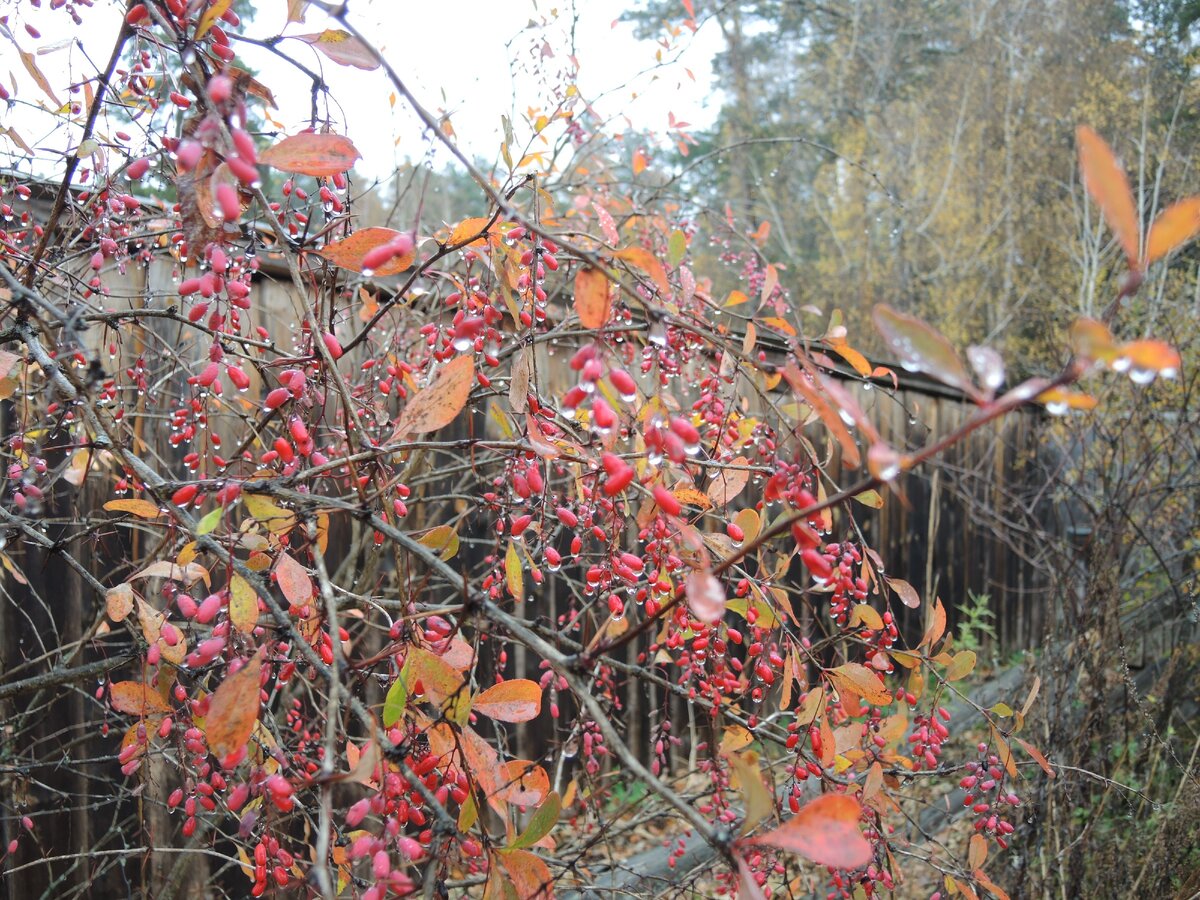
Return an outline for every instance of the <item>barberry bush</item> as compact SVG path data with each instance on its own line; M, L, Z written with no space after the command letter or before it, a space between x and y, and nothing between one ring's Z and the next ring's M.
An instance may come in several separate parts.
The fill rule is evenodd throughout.
M384 58L344 5L308 3L334 20L324 32L264 39L228 0L131 4L106 67L55 86L25 50L20 58L44 97L3 96L33 106L67 91L65 172L46 180L36 150L8 130L31 164L4 176L0 240L5 566L15 630L68 615L25 563L40 557L82 586L81 621L48 625L0 689L0 703L100 678L78 721L98 729L107 799L69 798L109 818L89 849L66 848L22 808L38 788L39 745L15 739L28 724L11 704L4 879L49 890L56 879L163 897L210 880L223 894L380 898L410 894L534 898L607 885L653 893L703 860L703 891L756 898L806 890L847 898L887 893L922 870L947 894L1004 896L994 862L1018 837L1023 779L1055 777L1055 768L1021 731L1037 694L982 707L963 688L977 654L955 647L943 603L888 571L865 540L855 512L895 501L904 474L1024 405L1061 414L1096 403L1077 383L1106 369L1145 384L1177 373L1180 356L1164 342L1119 339L1121 304L1136 294L1144 272L1200 230L1195 197L1168 208L1143 234L1124 174L1105 143L1085 126L1076 133L1083 179L1126 261L1106 315L1072 326L1061 371L1007 385L1001 355L981 345L961 353L931 325L882 304L872 314L888 366L870 362L837 318L791 308L786 279L732 214L709 235L660 189L671 175L608 133L567 74L523 122L509 123L497 164L481 167L456 149L452 129L405 86L402 56ZM474 206L449 221L370 221L354 168L360 156L319 73L327 65L378 73L474 182ZM892 391L907 370L941 381L974 407L963 425L917 448L890 446L860 402L863 388ZM313 80L312 109L275 111L271 89L238 64L239 45L264 47ZM971 826L958 843L928 843L910 826L909 799L952 788ZM52 2L64 36L101 10ZM696 269L694 242L722 246L724 274ZM663 701L631 722L630 684ZM303 128L283 128L272 116L309 116ZM649 855L630 843L653 825Z

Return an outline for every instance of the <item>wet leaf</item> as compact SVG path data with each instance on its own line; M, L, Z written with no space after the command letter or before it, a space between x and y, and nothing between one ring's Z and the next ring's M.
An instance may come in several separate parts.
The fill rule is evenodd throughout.
M259 162L281 171L318 177L325 177L347 172L361 155L349 138L335 134L300 133L286 138L259 154Z
M370 48L348 32L340 29L328 29L319 33L292 36L297 39L306 42L337 64L369 71L379 67L380 63Z
M874 321L883 338L902 366L910 371L925 374L958 389L979 402L984 399L975 386L950 342L938 331L918 318L901 313L884 304L878 304L874 310Z
M748 459L742 455L730 461L727 468L721 468L715 472L706 490L707 495L714 507L723 507L738 495L745 487L748 482L750 473L747 468L749 464Z
M589 329L600 329L607 323L611 312L610 285L609 279L602 270L585 266L577 272L574 287L574 300L575 310L583 326Z
M473 355L457 356L439 370L431 383L410 398L389 441L397 441L410 434L423 434L439 430L452 422L465 407L475 380Z
M911 584L904 580L896 578L886 577L885 581L896 594L904 605L914 609L920 607L920 599L918 594Z
M537 717L541 710L542 690L536 682L526 679L513 679L493 685L476 696L472 704L472 710L496 720L513 723L529 721Z
M1121 246L1131 267L1138 266L1138 225L1134 202L1126 175L1107 143L1088 126L1080 125L1076 130L1080 168L1087 190L1099 207Z
M798 853L819 864L844 869L856 869L867 865L873 858L872 847L862 835L858 825L861 807L856 799L840 794L825 794L809 803L797 814L775 830L754 838L750 842Z
M205 731L208 747L219 760L246 747L258 719L260 704L260 680L262 664L261 650L235 673L225 678L213 694L209 711L205 719Z
M318 255L335 265L353 271L364 272L363 260L367 253L381 246L391 243L404 236L403 232L383 227L368 227L360 229L347 237L329 244L317 251ZM398 274L410 268L415 260L415 251L394 257L384 264L371 271L372 276L384 277Z

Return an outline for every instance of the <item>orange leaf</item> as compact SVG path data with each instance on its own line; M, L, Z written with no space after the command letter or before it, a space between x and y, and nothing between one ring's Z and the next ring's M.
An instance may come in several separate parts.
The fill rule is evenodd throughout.
M1138 267L1138 226L1133 197L1125 174L1107 143L1088 126L1080 125L1076 130L1080 168L1088 191L1101 210L1107 222L1119 241L1131 267Z
M454 228L444 243L449 246L481 246L487 243L487 229L492 219L485 217L476 217L462 220Z
M1159 340L1144 339L1126 343L1120 349L1118 358L1113 364L1114 368L1127 365L1132 377L1137 380L1137 373L1158 373L1166 377L1173 377L1178 371L1181 364L1180 354L1171 345Z
M986 839L981 834L977 833L972 835L969 843L968 864L971 869L978 869L986 860L988 851Z
M105 503L103 508L108 511L128 513L141 518L152 519L162 514L158 504L148 500L128 498L112 500Z
M280 554L274 570L278 585L287 600L293 605L302 605L312 600L314 589L312 580L305 568L285 551Z
M222 759L245 748L257 722L260 708L260 680L262 664L262 652L250 659L244 667L224 679L213 695L209 711L205 719L205 729L208 746L217 759Z
M328 244L316 253L320 256L339 267L363 273L363 259L368 252L380 246L390 243L404 234L393 229L381 227L367 227L359 230L344 239ZM394 258L371 272L375 276L388 276L397 274L408 269L415 259L415 253L408 253Z
M112 684L110 688L112 705L117 711L133 715L144 716L148 714L162 714L169 713L171 708L156 690L144 682L124 681Z
M509 804L528 807L539 805L550 792L549 778L544 768L526 760L513 760L501 765L497 793L497 798Z
M282 171L319 177L324 177L346 172L361 155L348 137L330 133L301 133L284 139L261 153L258 158L260 162Z
M1056 772L1043 754L1030 744L1019 737L1014 737L1016 741L1026 752L1043 770L1050 778L1056 778Z
M730 461L729 468L723 468L717 471L707 488L706 493L714 506L719 507L724 506L737 496L745 487L749 479L749 471L745 468L737 468L749 466L749 462L746 457L740 456Z
M841 448L843 466L847 468L858 468L861 464L861 454L855 441L838 411L828 403L824 394L808 373L802 372L794 363L790 363L784 368L783 375L793 389L820 418L826 427L838 441Z
M877 304L874 309L873 317L878 330L902 366L912 372L923 373L960 390L978 402L984 399L978 391L950 342L938 331L918 318L901 313L884 304Z
M575 299L575 310L584 328L593 329L602 328L608 321L611 311L610 288L609 280L603 271L597 268L583 267L577 272L574 289Z
M809 803L797 814L777 829L752 839L750 843L761 844L799 853L819 864L841 869L856 869L867 865L873 857L872 847L861 834L858 825L861 809L859 802L853 798L842 794L825 794Z
M642 247L632 246L616 252L614 256L640 269L648 275L665 297L670 295L670 286L664 266L651 252Z
M941 638L945 632L947 621L945 610L939 598L935 598L935 601L931 623L921 643L931 649Z
M646 168L648 164L648 158L644 149L638 148L633 155L632 164L632 171L635 176L641 174Z
M439 370L430 384L410 398L389 441L396 441L409 434L421 434L439 430L454 420L466 405L475 378L473 357L468 354L456 357Z
M830 670L826 673L840 693L849 693L861 697L874 705L886 705L892 703L893 696L888 692L879 676L861 663L847 663Z
M552 884L552 876L547 864L534 854L526 850L511 850L498 853L504 868L507 872L518 900L548 900L553 897ZM507 893L502 890L501 896Z
M380 64L372 50L365 44L344 30L328 29L319 33L292 36L311 45L335 63L345 66L350 66L369 71L378 68Z
M123 621L134 608L134 595L132 587L127 583L122 583L106 590L106 610L109 618L116 622Z
M513 723L529 721L535 718L540 713L542 697L542 692L537 683L527 679L514 679L496 684L477 695L472 704L472 709L495 720Z
M1155 220L1151 226L1147 241L1146 257L1148 263L1164 257L1173 250L1200 234L1200 196L1194 196L1178 202L1165 209Z

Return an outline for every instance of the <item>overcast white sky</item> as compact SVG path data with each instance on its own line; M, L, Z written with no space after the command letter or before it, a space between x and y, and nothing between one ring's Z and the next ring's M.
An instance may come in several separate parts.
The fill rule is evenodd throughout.
M521 141L521 114L544 100L544 89L519 66L515 76L509 59L529 60L535 35L548 37L553 56L542 61L549 70L566 63L570 48L565 31L573 4L530 0L358 0L350 5L354 22L380 48L428 109L448 111L460 145L470 154L495 159L502 136L500 114L512 115ZM711 123L718 105L711 88L711 58L720 48L720 35L712 24L681 37L675 63L654 70L657 44L634 39L630 25L614 22L630 0L579 0L575 43L581 91L605 116L627 116L632 127L666 133L670 114L697 127ZM289 52L311 67L321 67L344 116L343 128L365 157L355 169L360 175L388 173L397 159L424 157L428 146L410 113L389 104L391 88L382 72L365 72L335 65L299 42L288 42ZM30 52L55 88L92 72L106 60L125 4L101 2L92 10L83 9L84 29L74 29L62 11L34 10L28 3L0 0L0 10L9 15L9 32L23 50ZM280 108L272 114L291 131L306 126L310 105L309 81L263 49L241 44L238 52L274 91ZM247 33L256 37L316 32L332 25L319 11L309 9L307 23L286 26L286 0L259 2ZM16 127L31 146L62 147L66 140L62 128L55 133L51 116L18 105L0 124ZM0 75L22 100L44 101L44 96L23 66L11 39L0 38ZM530 21L556 21L547 30L526 29ZM27 22L42 32L37 39L24 30ZM0 137L0 152L14 149L6 137ZM65 39L78 38L84 44L84 53ZM236 0L234 8L244 13L251 4Z

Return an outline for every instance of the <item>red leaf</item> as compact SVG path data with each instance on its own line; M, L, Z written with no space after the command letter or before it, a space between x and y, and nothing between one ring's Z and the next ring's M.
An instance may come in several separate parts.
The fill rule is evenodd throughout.
M578 271L575 281L575 309L583 326L589 329L599 329L607 323L611 312L610 289L609 280L602 270L585 266Z
M344 136L333 134L302 133L284 139L261 153L259 157L260 162L282 171L319 177L329 176L347 171L361 155L350 140Z
M856 869L867 865L873 858L872 846L862 835L858 826L861 809L859 802L853 798L842 794L824 794L803 807L798 814L775 830L754 838L750 842L799 853L819 864L842 869Z
M244 748L247 744L257 722L260 706L260 682L262 656L259 652L242 669L225 679L214 693L208 714L205 718L205 732L209 748L217 758L221 759Z
M1110 147L1087 125L1079 125L1076 131L1080 168L1088 191L1099 207L1122 247L1131 267L1138 267L1138 226L1133 197L1124 171L1118 163Z
M431 384L419 391L409 400L389 441L397 441L409 434L421 434L438 430L452 422L465 406L475 379L473 357L469 354L456 357L439 370Z
M376 56L367 45L344 30L328 29L319 33L292 36L309 44L336 63L369 71L378 68L380 64Z
M537 683L527 679L513 679L495 685L481 692L473 701L472 710L496 720L513 723L529 721L536 717L541 710L542 692Z
M367 227L359 230L344 239L328 244L318 251L318 255L337 266L359 272L364 272L363 260L368 252L378 247L391 243L398 238L403 237L403 233L389 228L379 227ZM411 266L415 258L415 252L395 257L371 272L375 276L388 276L397 274L406 270Z

